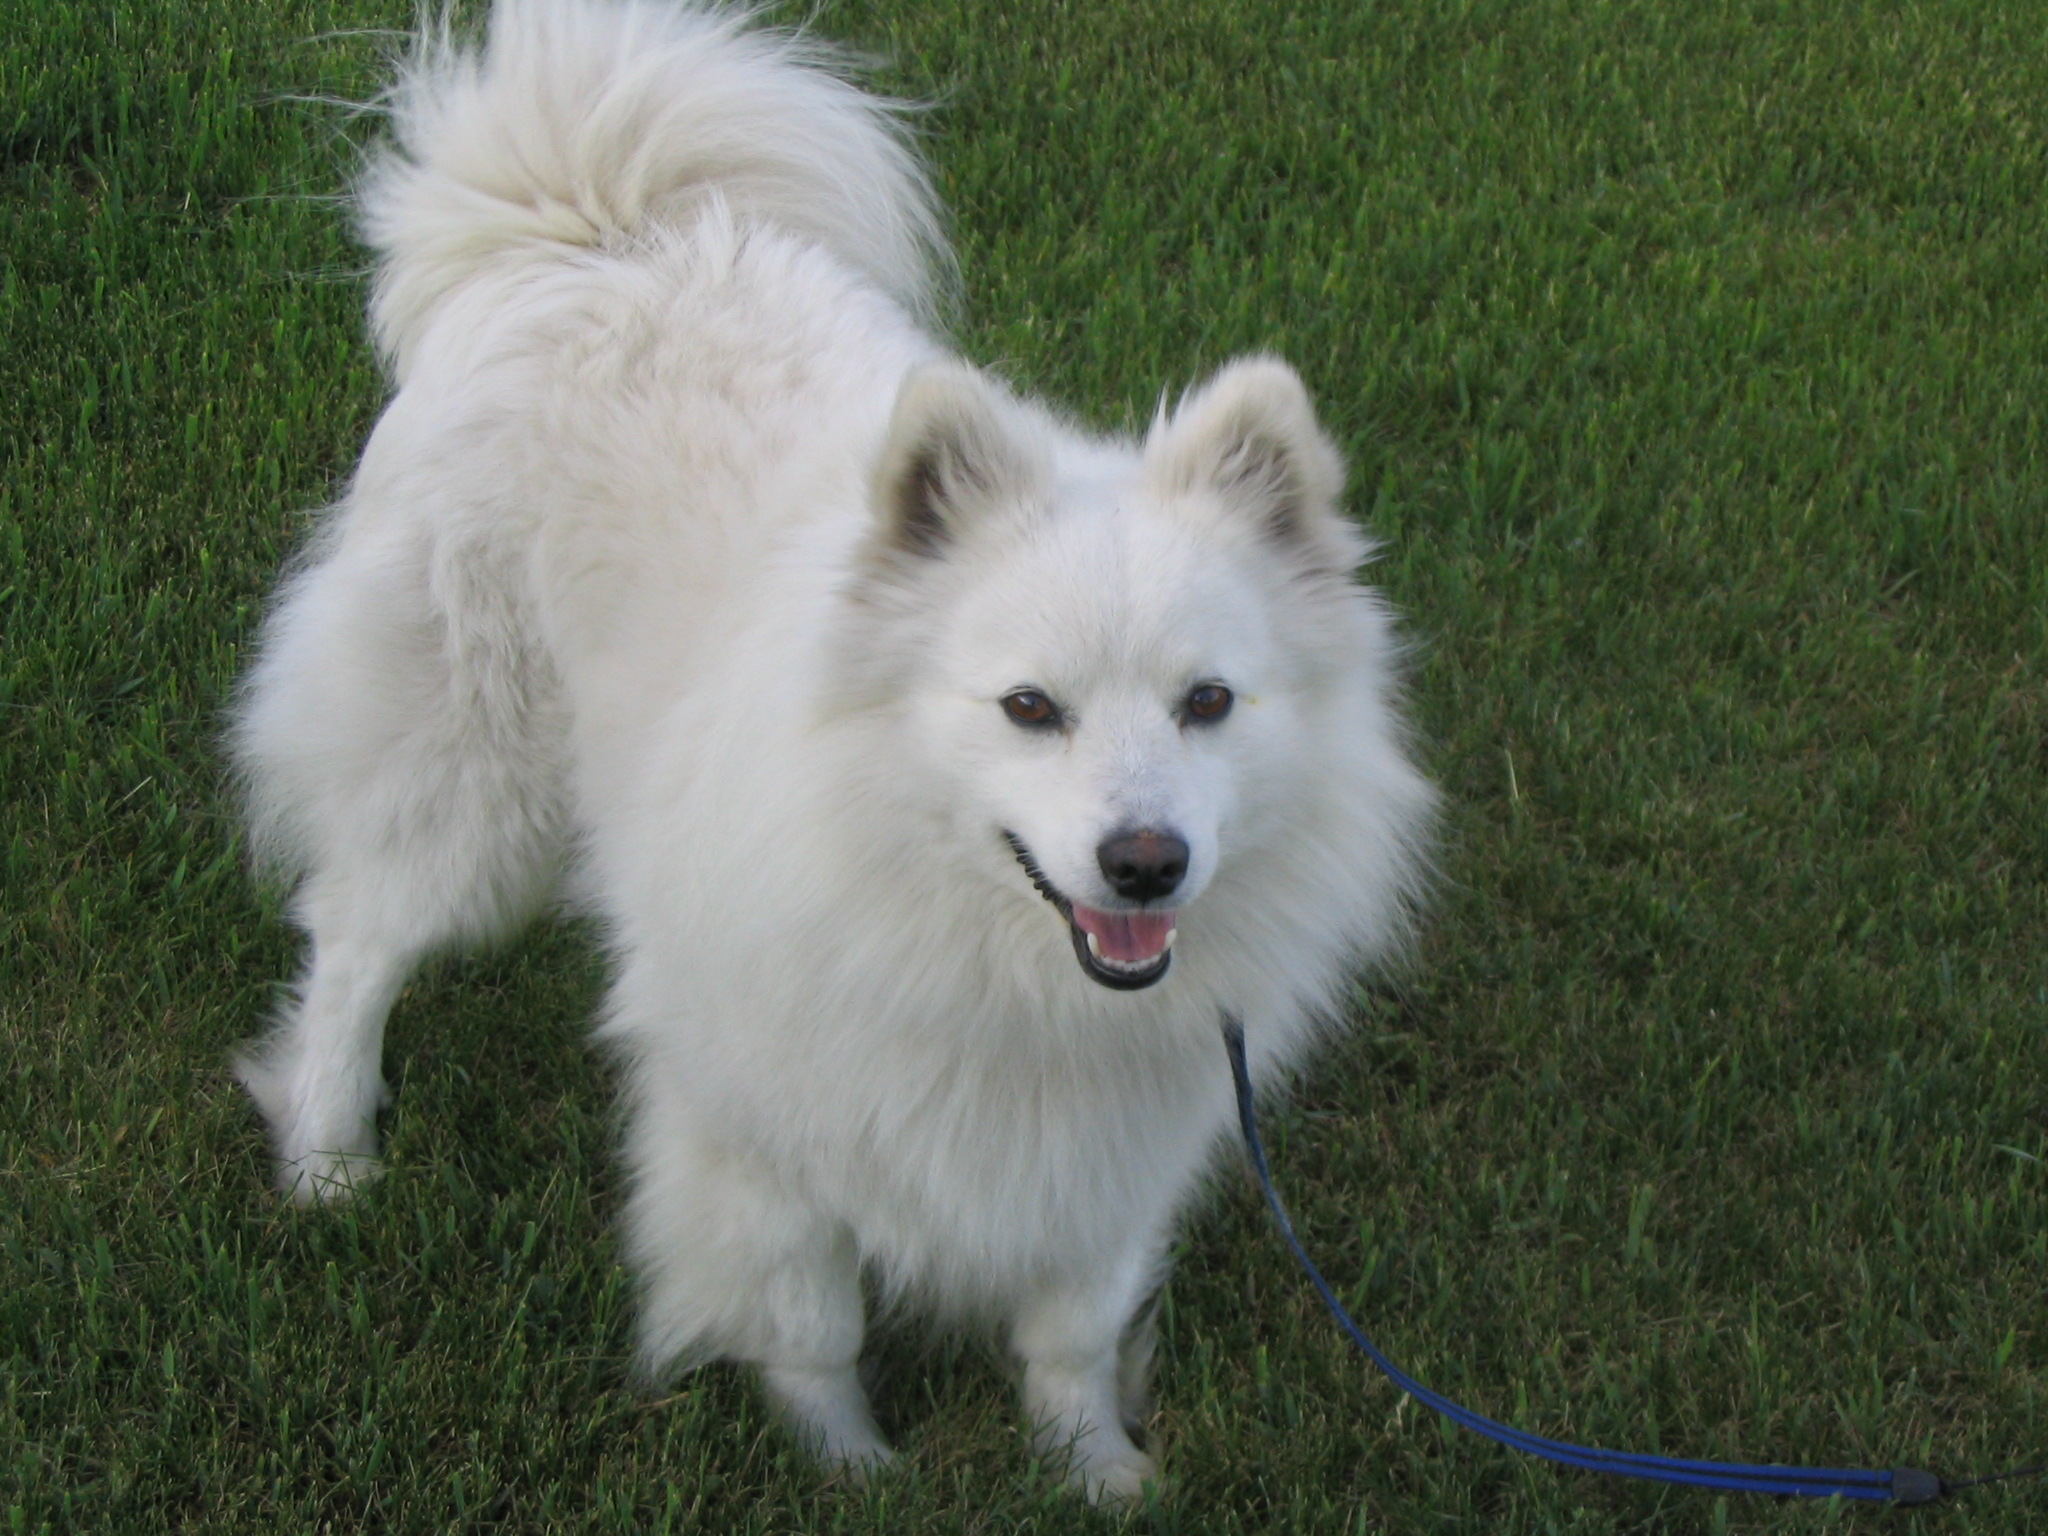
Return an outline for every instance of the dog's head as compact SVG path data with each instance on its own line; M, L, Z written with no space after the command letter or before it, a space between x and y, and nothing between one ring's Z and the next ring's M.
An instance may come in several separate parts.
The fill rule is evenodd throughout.
M1316 715L1345 707L1343 679L1370 665L1376 710L1380 624L1368 597L1351 579L1368 546L1337 508L1344 472L1294 371L1272 359L1235 362L1156 420L1140 444L1087 439L963 365L932 365L910 376L898 398L873 483L874 521L856 599L874 617L851 664L896 707L922 809L1025 900L1034 888L1066 924L1082 971L1105 988L1142 989L1167 975L1181 911L1193 909L1241 849L1256 845L1330 764L1314 743Z

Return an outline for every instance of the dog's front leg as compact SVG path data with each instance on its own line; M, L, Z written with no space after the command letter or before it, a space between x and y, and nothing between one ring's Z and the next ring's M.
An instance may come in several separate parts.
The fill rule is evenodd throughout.
M657 1379L673 1368L720 1356L753 1366L801 1441L828 1466L861 1472L889 1461L892 1454L873 1418L857 1372L865 1328L858 1253L850 1231L814 1208L772 1171L733 1147L706 1140L694 1128L697 1111L675 1079L652 1069L643 1078L627 1144L636 1178L626 1212L629 1249L642 1286L641 1351L643 1370Z
M1157 1474L1156 1462L1133 1443L1126 1429L1132 1357L1147 1346L1144 1337L1134 1337L1133 1322L1154 1282L1153 1265L1135 1256L1111 1272L1068 1278L1042 1286L1027 1297L1015 1316L1011 1344L1023 1363L1023 1400L1039 1453L1063 1463L1067 1479L1098 1503L1130 1503Z

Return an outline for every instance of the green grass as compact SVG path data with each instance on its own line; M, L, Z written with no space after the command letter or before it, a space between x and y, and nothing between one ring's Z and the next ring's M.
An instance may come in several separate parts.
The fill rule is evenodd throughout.
M1269 1132L1297 1221L1370 1330L1425 1381L1533 1430L1685 1455L1988 1470L2048 1454L2048 35L2028 6L1799 0L1010 1L844 0L820 25L893 59L886 84L942 103L926 122L967 271L963 350L1114 425L1238 350L1277 348L1304 369L1354 462L1355 503L1387 545L1377 570L1417 637L1414 704L1451 809L1442 888L1427 943ZM278 563L346 472L380 401L360 322L360 258L331 207L362 127L296 98L368 91L390 0L130 0L57 8L0 0L0 1028L0 1514L10 1531L1065 1531L1115 1528L1048 1491L1020 1443L1000 1365L980 1346L885 1334L883 1412L910 1464L868 1491L821 1487L736 1376L714 1368L656 1402L626 1382L629 1298L616 1262L607 1082L580 1040L602 981L587 935L560 930L421 978L393 1021L392 1177L353 1210L302 1215L269 1198L259 1128L222 1068L294 962L276 900L246 884L215 750L223 702ZM1900 1516L1652 1489L1535 1466L1425 1418L1351 1358L1232 1175L1190 1228L1168 1300L1157 1428L1173 1489L1131 1523L1148 1532L2048 1530L2048 1485L2011 1484Z

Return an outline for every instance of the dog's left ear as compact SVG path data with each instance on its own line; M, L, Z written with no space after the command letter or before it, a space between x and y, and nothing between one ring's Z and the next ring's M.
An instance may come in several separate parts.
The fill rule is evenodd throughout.
M1226 514L1252 519L1262 535L1286 553L1322 571L1347 574L1363 561L1369 546L1337 507L1346 476L1342 457L1320 428L1305 385L1289 365L1273 357L1250 357L1230 363L1155 422L1144 448L1145 474L1153 489L1164 496L1206 495L1215 499Z
M1043 476L1015 402L997 382L962 363L944 362L925 365L911 374L899 390L871 493L881 544L897 553L923 557L942 555L975 516L1024 497Z

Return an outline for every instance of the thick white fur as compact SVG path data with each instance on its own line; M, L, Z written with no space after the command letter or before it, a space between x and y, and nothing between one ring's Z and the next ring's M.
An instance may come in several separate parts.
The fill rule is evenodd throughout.
M430 35L394 94L395 142L364 181L361 222L379 257L374 326L398 386L347 495L277 604L240 702L235 742L258 848L291 879L311 958L295 1007L239 1067L274 1134L282 1187L300 1202L344 1196L375 1171L383 1018L409 971L430 950L504 934L561 892L602 914L616 962L603 1036L628 1065L628 1249L642 1288L644 1361L654 1371L722 1355L752 1363L821 1455L857 1465L888 1456L857 1381L864 1272L890 1296L1006 1323L1040 1440L1095 1497L1130 1496L1153 1467L1126 1435L1129 1378L1172 1227L1232 1120L1218 1009L1240 1012L1263 1083L1302 1061L1356 966L1401 937L1414 896L1432 794L1405 758L1391 698L1389 621L1350 574L1366 547L1334 507L1343 474L1292 371L1268 359L1233 364L1133 442L1089 438L946 356L923 322L939 247L929 191L889 110L829 73L816 49L709 11L596 0L500 0L480 55ZM1130 826L1173 828L1190 849L1171 974L1148 991L1111 991L1090 980L1003 836L1016 835L1067 896L1115 908L1095 847ZM1063 727L1026 730L999 701L1026 684L1062 705ZM1188 723L1181 702L1203 681L1227 684L1237 703L1220 722Z

